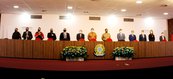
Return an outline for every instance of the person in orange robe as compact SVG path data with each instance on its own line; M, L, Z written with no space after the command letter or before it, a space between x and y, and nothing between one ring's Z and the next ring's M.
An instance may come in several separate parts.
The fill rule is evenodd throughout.
M91 41L96 41L97 37L96 33L94 32L94 28L91 28L91 31L88 35L88 40Z

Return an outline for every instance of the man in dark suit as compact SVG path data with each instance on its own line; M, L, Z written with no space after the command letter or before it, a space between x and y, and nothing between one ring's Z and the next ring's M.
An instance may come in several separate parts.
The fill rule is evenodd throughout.
M129 36L129 41L136 41L136 35L135 35L133 30L132 30L130 35Z
M152 29L151 31L150 29L150 33L148 37L149 37L149 41L155 41L155 36Z
M12 36L12 39L21 39L21 35L18 31L18 28L15 28L15 31Z
M70 41L70 34L66 32L66 28L64 28L62 33L60 35L60 41Z
M160 41L166 41L166 36L165 38L164 32L162 32L160 38L159 36Z
M144 30L142 30L140 35L139 36L139 41L147 41L146 34L144 34Z
M82 32L82 30L80 30L76 37L77 41L84 41L85 37L85 36Z
M57 34L53 33L53 29L51 28L49 33L47 35L48 40L56 40L57 38L56 39L56 35Z
M32 33L29 31L29 27L26 27L26 31L25 32L24 31L22 36L24 40L31 40L33 37Z

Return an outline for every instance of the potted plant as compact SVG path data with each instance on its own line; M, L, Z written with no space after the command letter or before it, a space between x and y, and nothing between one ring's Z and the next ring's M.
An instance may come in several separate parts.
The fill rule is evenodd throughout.
M85 47L81 46L68 46L66 47L65 47L61 53L61 57L62 59L66 59L66 61L84 61L84 60L87 56L87 49Z
M134 55L134 48L132 47L116 47L113 52L113 56L115 59L116 60L132 60L132 59Z

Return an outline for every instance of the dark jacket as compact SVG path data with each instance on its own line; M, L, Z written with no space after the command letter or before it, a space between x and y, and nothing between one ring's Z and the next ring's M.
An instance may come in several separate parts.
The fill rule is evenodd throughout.
M15 31L12 36L12 39L21 39L21 34L20 33Z
M79 33L78 33L76 37L76 38L79 42L80 39L85 39L85 35L84 34ZM81 34L81 38L80 35L80 34Z
M63 31L60 35L60 41L70 41L70 35L71 34L67 33L67 38L64 38L64 33Z
M155 41L155 37L154 34L149 34L149 41Z
M27 34L26 30L25 33L24 31L22 36L24 40L31 40L33 37L32 33L29 31L28 32L28 37L29 35L28 39L26 36Z
M134 35L130 34L129 37L129 41L133 41L136 40L136 35Z
M159 37L160 41L166 41L166 38L165 35L163 40L162 36Z
M50 39L56 40L57 38L56 39L56 34L54 33L49 32L47 35L47 38L52 38Z
M146 34L144 34L144 37L141 33L139 36L139 41L147 41Z

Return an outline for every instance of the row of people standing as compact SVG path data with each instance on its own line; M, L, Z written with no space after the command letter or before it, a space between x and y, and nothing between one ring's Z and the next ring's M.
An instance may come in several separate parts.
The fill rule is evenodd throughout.
M70 41L70 35L67 31L66 28L64 28L62 34L61 32L59 40L62 41ZM27 27L26 26L26 30L27 31L23 32L22 38L25 40L31 40L33 37L32 32L28 30L30 29ZM97 41L97 35L94 31L94 28L91 28L91 32L88 35L88 40L91 41ZM112 41L110 33L108 33L108 29L106 27L105 32L106 33L102 34L102 37L101 37L103 41ZM37 32L35 34L35 40L42 40L44 39L44 35L41 31L41 28L39 27ZM47 35L48 40L55 40L57 39L56 35L53 31L53 29L51 28L49 33ZM118 32L117 37L118 41L125 41L125 35L126 34L122 33L122 29L119 29L119 34ZM82 32L82 31L81 29L77 35L76 34L76 39L79 41L85 41L85 36ZM21 39L21 35L18 31L18 28L16 28L15 31L12 36L12 39ZM139 36L139 41L147 41L147 37L145 33L144 35L144 30L142 30L140 35ZM130 35L129 36L129 41L137 41L136 36L134 33L134 31L132 30ZM151 31L150 29L150 34L148 35L149 41L155 41L155 36L152 29ZM159 37L160 41L166 41L166 37L165 37L163 32L162 31L160 38Z

